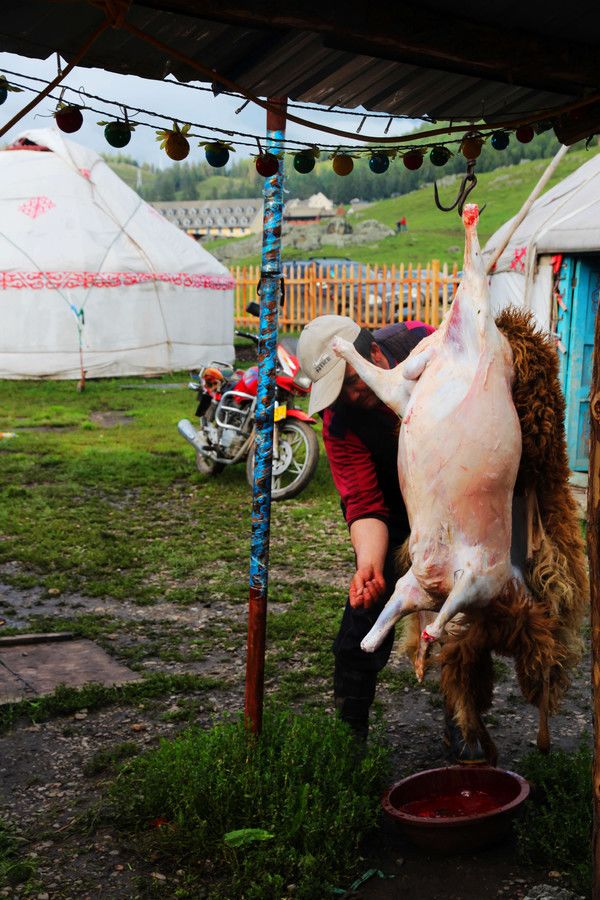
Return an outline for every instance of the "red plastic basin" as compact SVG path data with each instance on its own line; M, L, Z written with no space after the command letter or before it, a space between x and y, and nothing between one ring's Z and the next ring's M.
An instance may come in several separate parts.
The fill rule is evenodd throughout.
M407 838L415 844L431 851L448 852L470 852L499 841L509 833L512 822L529 796L529 785L525 779L513 772L486 766L453 766L419 772L391 786L382 799L382 807L398 824Z

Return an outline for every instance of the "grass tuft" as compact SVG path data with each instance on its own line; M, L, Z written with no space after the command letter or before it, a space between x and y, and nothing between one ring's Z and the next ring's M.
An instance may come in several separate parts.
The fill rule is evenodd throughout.
M279 900L288 894L288 884L298 900L327 896L338 882L346 882L356 870L360 841L376 825L379 811L379 796L389 764L388 749L375 743L359 750L345 723L318 710L296 715L286 710L270 710L265 716L262 734L257 740L247 732L242 718L220 724L207 731L191 730L126 764L112 788L111 795L118 824L135 834L138 847L148 856L199 878L217 872L216 896L242 900Z
M84 776L91 777L101 774L113 771L120 763L126 759L136 755L139 751L138 745L133 742L122 742L112 747L96 751L86 762L83 767Z
M18 893L22 892L25 887L33 889L35 888L36 866L34 859L23 855L21 846L24 841L17 837L4 822L0 819L0 888L7 889L6 897L11 893L9 889L19 886Z
M111 686L91 683L79 688L59 685L53 693L31 700L27 699L5 704L0 707L0 733L6 731L22 718L26 718L35 723L61 715L67 715L84 709L91 710L117 704L133 704L141 700L155 698L171 693L188 693L193 691L210 690L223 687L223 680L192 674L175 674L153 673L140 681Z
M591 885L592 791L592 749L583 743L574 754L558 750L546 755L535 752L528 754L522 764L523 774L533 786L532 798L525 810L524 817L517 825L517 831L520 855L525 861L550 867L566 874L573 888L589 897Z

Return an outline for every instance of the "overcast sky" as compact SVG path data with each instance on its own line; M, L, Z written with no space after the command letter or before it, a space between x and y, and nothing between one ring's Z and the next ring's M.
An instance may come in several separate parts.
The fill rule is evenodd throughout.
M102 70L79 67L73 70L62 83L70 87L160 114L161 124L170 128L173 119L260 135L265 131L265 111L250 103L240 113L236 114L243 101L228 96L214 97L211 92L195 91L169 81L158 82L133 76L119 75ZM40 89L44 86L20 78L10 72L51 80L57 73L56 55L44 60L31 59L7 53L0 53L0 71L5 73L9 81L36 86ZM107 116L84 110L84 125L77 133L69 137L100 152L118 152L109 147L97 122L122 115L117 105L82 99L81 104L90 104L105 112ZM160 149L153 129L139 126L134 133L130 144L122 151L139 160L163 167L172 163ZM2 143L11 141L26 129L55 127L52 114L57 102L46 98L3 137ZM359 126L360 116L339 116L331 113L311 110L299 113L314 122L326 122L353 132ZM287 135L289 139L329 144L337 143L337 138L288 122ZM35 95L30 91L10 94L0 110L0 122L5 123ZM362 130L371 134L383 134L388 119L368 120ZM398 134L411 129L413 124L396 120L389 132ZM205 156L194 140L188 162L201 161ZM255 144L247 148L238 148L236 152L242 157L258 151ZM65 99L76 101L74 93L66 92ZM147 120L148 116L139 115L140 120ZM207 126L206 135L213 135Z

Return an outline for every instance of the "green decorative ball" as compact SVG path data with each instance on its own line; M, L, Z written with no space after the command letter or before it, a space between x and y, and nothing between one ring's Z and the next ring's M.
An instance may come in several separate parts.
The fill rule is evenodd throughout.
M445 165L451 157L451 152L446 146L436 146L432 148L429 158L432 164L439 167Z
M315 158L313 154L307 151L300 151L294 155L293 164L296 171L301 174L308 174L315 168Z
M131 130L127 123L121 121L109 122L105 127L104 132L105 139L112 147L119 148L125 147L131 141Z

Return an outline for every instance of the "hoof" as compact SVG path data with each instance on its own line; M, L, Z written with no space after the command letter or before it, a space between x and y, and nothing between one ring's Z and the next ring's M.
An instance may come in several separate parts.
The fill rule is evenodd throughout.
M446 721L444 736L444 742L448 749L452 762L461 765L485 765L489 763L480 741L476 738L474 742L469 743L463 738L462 733L459 727L453 720Z

